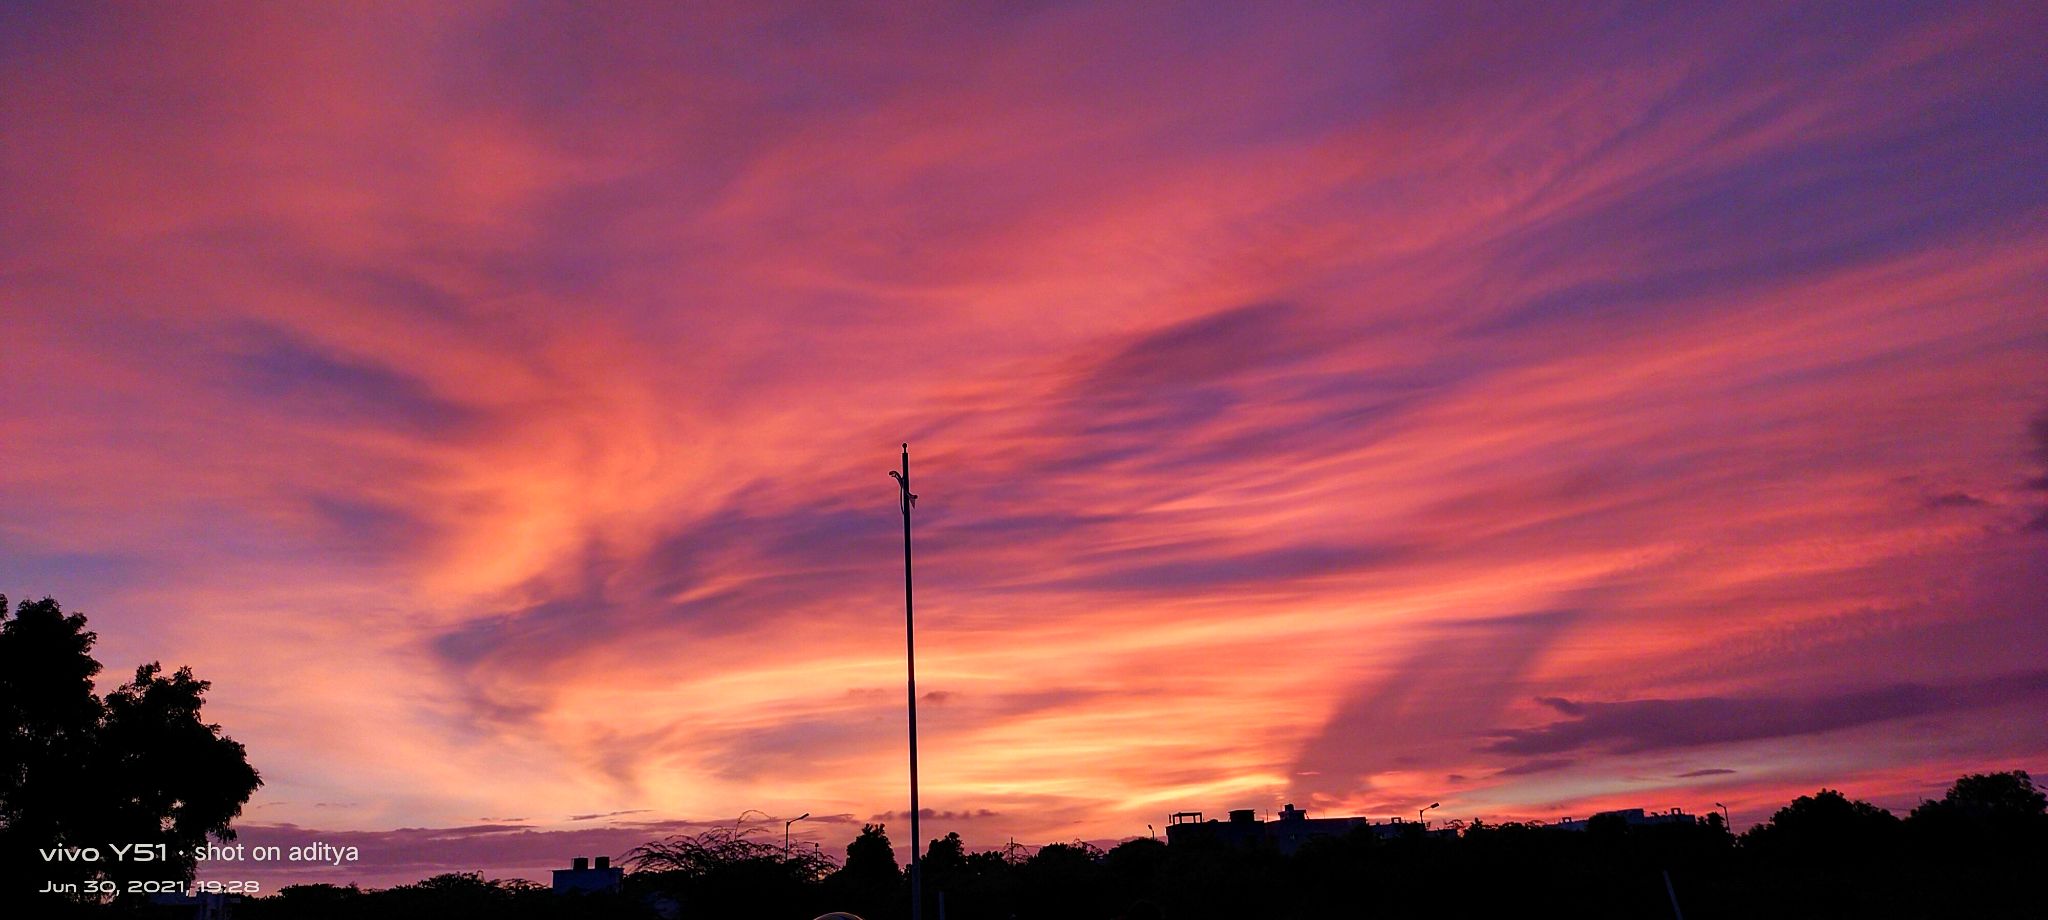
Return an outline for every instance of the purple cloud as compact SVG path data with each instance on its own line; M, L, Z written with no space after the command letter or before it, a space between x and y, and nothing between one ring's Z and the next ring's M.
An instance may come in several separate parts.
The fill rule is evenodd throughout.
M1485 749L1495 752L1520 755L1552 754L1594 748L1625 754L1817 734L1900 719L2015 703L2048 695L2048 671L2036 671L1978 682L1945 686L1897 684L1866 690L1801 699L1773 697L1715 697L1574 703L1575 717L1536 728L1503 731Z

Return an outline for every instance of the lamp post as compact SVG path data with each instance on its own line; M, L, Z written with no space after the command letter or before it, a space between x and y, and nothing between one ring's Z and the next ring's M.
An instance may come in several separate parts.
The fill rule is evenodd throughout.
M1432 810L1439 807L1441 803L1433 803L1425 808L1418 810L1418 823L1423 825L1426 830L1426 823L1422 817L1428 810Z
M921 920L921 892L919 810L916 704L911 552L911 511L918 496L910 491L910 477L907 442L902 445L901 470L888 473L898 482L900 507L903 519L908 723L911 839L909 872L911 905L910 920Z
M811 814L807 812L792 819L786 820L785 825L785 856L790 851L791 827L795 822L807 819Z
M1728 807L1722 803L1717 802L1713 804L1722 811L1724 827L1724 831L1733 835L1732 820L1729 814Z

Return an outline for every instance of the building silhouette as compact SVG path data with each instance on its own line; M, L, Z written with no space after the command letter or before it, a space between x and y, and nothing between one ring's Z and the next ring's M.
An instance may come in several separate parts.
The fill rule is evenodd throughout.
M1569 831L1585 831L1593 822L1603 818L1618 818L1625 826L1667 825L1671 824L1690 825L1700 823L1698 818L1674 807L1664 812L1648 812L1641 808L1636 808L1598 812L1588 818L1581 819L1566 817L1549 826L1555 829Z
M590 866L590 859L578 856L572 860L572 867L568 869L557 869L552 871L552 889L556 894L579 893L618 893L623 887L623 868L611 867L609 856L597 856L595 867Z
M1310 818L1305 811L1290 803L1283 808L1275 820L1260 820L1250 808L1229 811L1227 821L1205 820L1202 812L1180 812L1169 815L1167 833L1168 845L1205 840L1245 849L1269 848L1290 856L1308 841L1320 837L1339 837L1363 831L1387 840L1410 834L1455 837L1456 831L1450 828L1431 830L1426 823L1405 822L1400 817L1384 822L1373 822L1370 818L1356 816L1321 818Z

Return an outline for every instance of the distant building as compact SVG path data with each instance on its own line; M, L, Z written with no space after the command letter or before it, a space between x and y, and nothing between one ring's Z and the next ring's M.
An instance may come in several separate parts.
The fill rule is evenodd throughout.
M1569 831L1585 831L1592 821L1605 817L1618 817L1626 826L1679 825L1691 825L1699 823L1699 819L1676 808L1672 808L1665 812L1652 813L1640 808L1599 812L1588 818L1581 819L1566 817L1549 826L1555 829Z
M555 894L580 893L618 893L623 887L623 869L612 867L608 856L597 856L595 867L590 867L590 859L583 857L573 858L571 868L552 870L552 889Z
M1201 812L1181 812L1170 815L1167 831L1168 845L1196 840L1211 840L1241 848L1272 848L1290 856L1309 840L1319 837L1340 837L1362 830L1386 839L1417 832L1418 825L1396 818L1386 822L1376 823L1364 817L1309 818L1306 812L1289 803L1273 821L1259 820L1252 809L1230 810L1228 821L1205 820ZM1429 830L1425 823L1419 832L1434 836L1455 836L1455 829Z

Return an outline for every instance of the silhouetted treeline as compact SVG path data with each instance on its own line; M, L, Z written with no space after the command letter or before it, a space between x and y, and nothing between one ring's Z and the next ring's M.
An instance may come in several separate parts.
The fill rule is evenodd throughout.
M2048 800L2024 772L1963 776L1942 799L1925 803L1903 818L1828 789L1799 798L1738 838L1713 815L1701 823L1637 825L1596 819L1582 832L1533 825L1472 823L1461 835L1381 838L1369 830L1311 840L1292 856L1197 839L1172 845L1141 837L1104 850L1083 843L969 852L955 834L930 842L924 864L927 918L938 918L942 891L947 920L1238 920L1242 918L1567 916L1645 918L1674 917L1673 898L1685 918L2040 918L2048 915ZM867 826L840 861L722 831L655 842L631 853L625 892L614 896L557 896L534 883L484 881L473 875L445 876L381 892L305 885L237 905L240 920L404 920L470 916L516 918L748 918L806 920L831 911L851 911L869 920L907 920L907 882L881 826Z
M202 718L209 684L184 667L167 673L157 661L137 667L132 680L101 693L94 684L103 667L92 653L98 638L80 612L67 612L53 599L21 600L10 615L6 596L0 594L0 912L19 907L32 916L60 916L67 908L61 897L35 895L47 885L83 890L93 882L123 888L134 882L190 878L196 863L188 854L210 839L232 839L232 823L261 782L242 745ZM51 848L128 844L155 851L156 860L55 861L41 855Z

